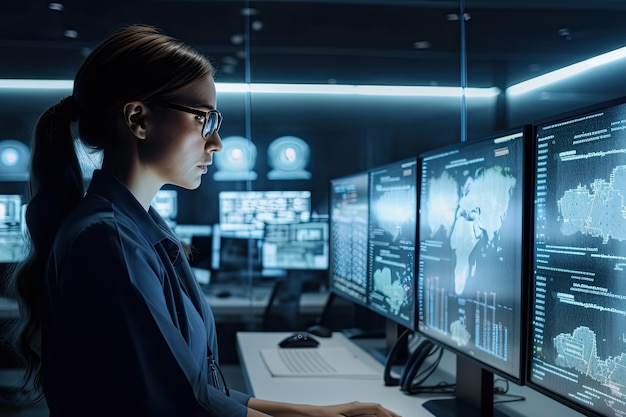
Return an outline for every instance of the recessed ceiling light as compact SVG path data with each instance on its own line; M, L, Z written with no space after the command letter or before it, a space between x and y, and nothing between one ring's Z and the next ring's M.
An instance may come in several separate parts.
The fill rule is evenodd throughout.
M252 30L256 31L260 31L263 27L263 22L256 20L251 23L251 26Z
M457 13L450 13L446 15L446 20L449 21L459 21L459 14ZM468 13L464 13L463 15L464 21L468 21L471 20L471 15Z
M235 58L231 56L224 56L223 58L222 56L222 61L224 64L231 65L237 65L239 61Z
M64 32L64 36L68 38L76 39L78 36L78 32L75 30L65 30Z
M64 9L64 5L60 3L53 2L48 4L48 8L51 10L58 11L63 11Z
M572 36L570 30L567 28L562 28L558 30L558 35L568 41L572 39Z
M235 34L230 37L231 44L232 43L236 45L241 45L244 41L244 35L242 34Z
M247 8L242 8L240 12L242 16L251 16L256 15L258 14L258 10L253 8L245 7Z
M415 42L414 43L414 48L419 50L426 49L430 48L431 44L427 41L417 41Z

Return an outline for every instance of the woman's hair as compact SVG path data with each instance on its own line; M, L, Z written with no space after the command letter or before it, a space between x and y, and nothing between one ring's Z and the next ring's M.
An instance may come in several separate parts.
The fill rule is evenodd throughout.
M10 291L19 301L21 318L14 330L13 339L15 347L26 363L27 370L24 384L32 382L37 389L41 388L40 374L41 362L41 317L46 266L56 232L63 220L84 196L84 184L71 129L72 122L77 121L79 137L88 147L106 152L117 145L116 120L120 115L124 104L132 100L170 99L191 84L207 76L213 76L213 69L208 59L189 46L149 26L135 25L123 28L99 44L84 61L75 78L73 93L42 114L35 127L30 168L30 198L25 217L31 243L27 257L13 272L9 284Z

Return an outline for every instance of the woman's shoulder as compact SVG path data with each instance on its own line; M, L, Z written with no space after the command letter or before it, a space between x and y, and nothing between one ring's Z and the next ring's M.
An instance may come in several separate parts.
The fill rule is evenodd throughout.
M137 226L130 217L124 215L120 210L116 210L114 203L98 195L87 195L71 213L64 220L57 234L57 241L61 241L67 243L78 240L84 241L93 239L106 238L109 240L113 237L121 238L140 239L141 237Z

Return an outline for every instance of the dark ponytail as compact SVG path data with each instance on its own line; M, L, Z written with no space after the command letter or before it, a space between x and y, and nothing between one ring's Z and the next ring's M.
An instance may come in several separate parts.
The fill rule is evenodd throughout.
M32 381L37 390L40 386L39 373L41 362L40 344L42 293L44 286L43 280L45 267L55 234L64 218L76 205L84 193L82 174L75 150L71 127L72 121L77 120L79 112L71 96L62 100L42 114L36 125L32 146L32 154L30 168L30 194L25 219L29 231L30 249L25 261L18 266L12 275L9 285L12 295L19 300L21 319L18 323L13 335L14 345L25 361L27 365L24 386Z

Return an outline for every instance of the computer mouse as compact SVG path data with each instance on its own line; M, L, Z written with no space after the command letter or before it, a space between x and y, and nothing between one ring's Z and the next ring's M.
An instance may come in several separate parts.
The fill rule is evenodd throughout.
M307 333L317 336L326 338L327 337L331 337L332 335L332 330L329 328L325 326L318 324L316 324L311 326L306 329Z
M227 290L223 290L221 291L220 291L215 295L219 298L227 298L232 296L232 292L231 292Z
M282 348L306 348L317 347L320 343L314 337L309 334L305 332L299 332L291 335L279 342L279 346Z

